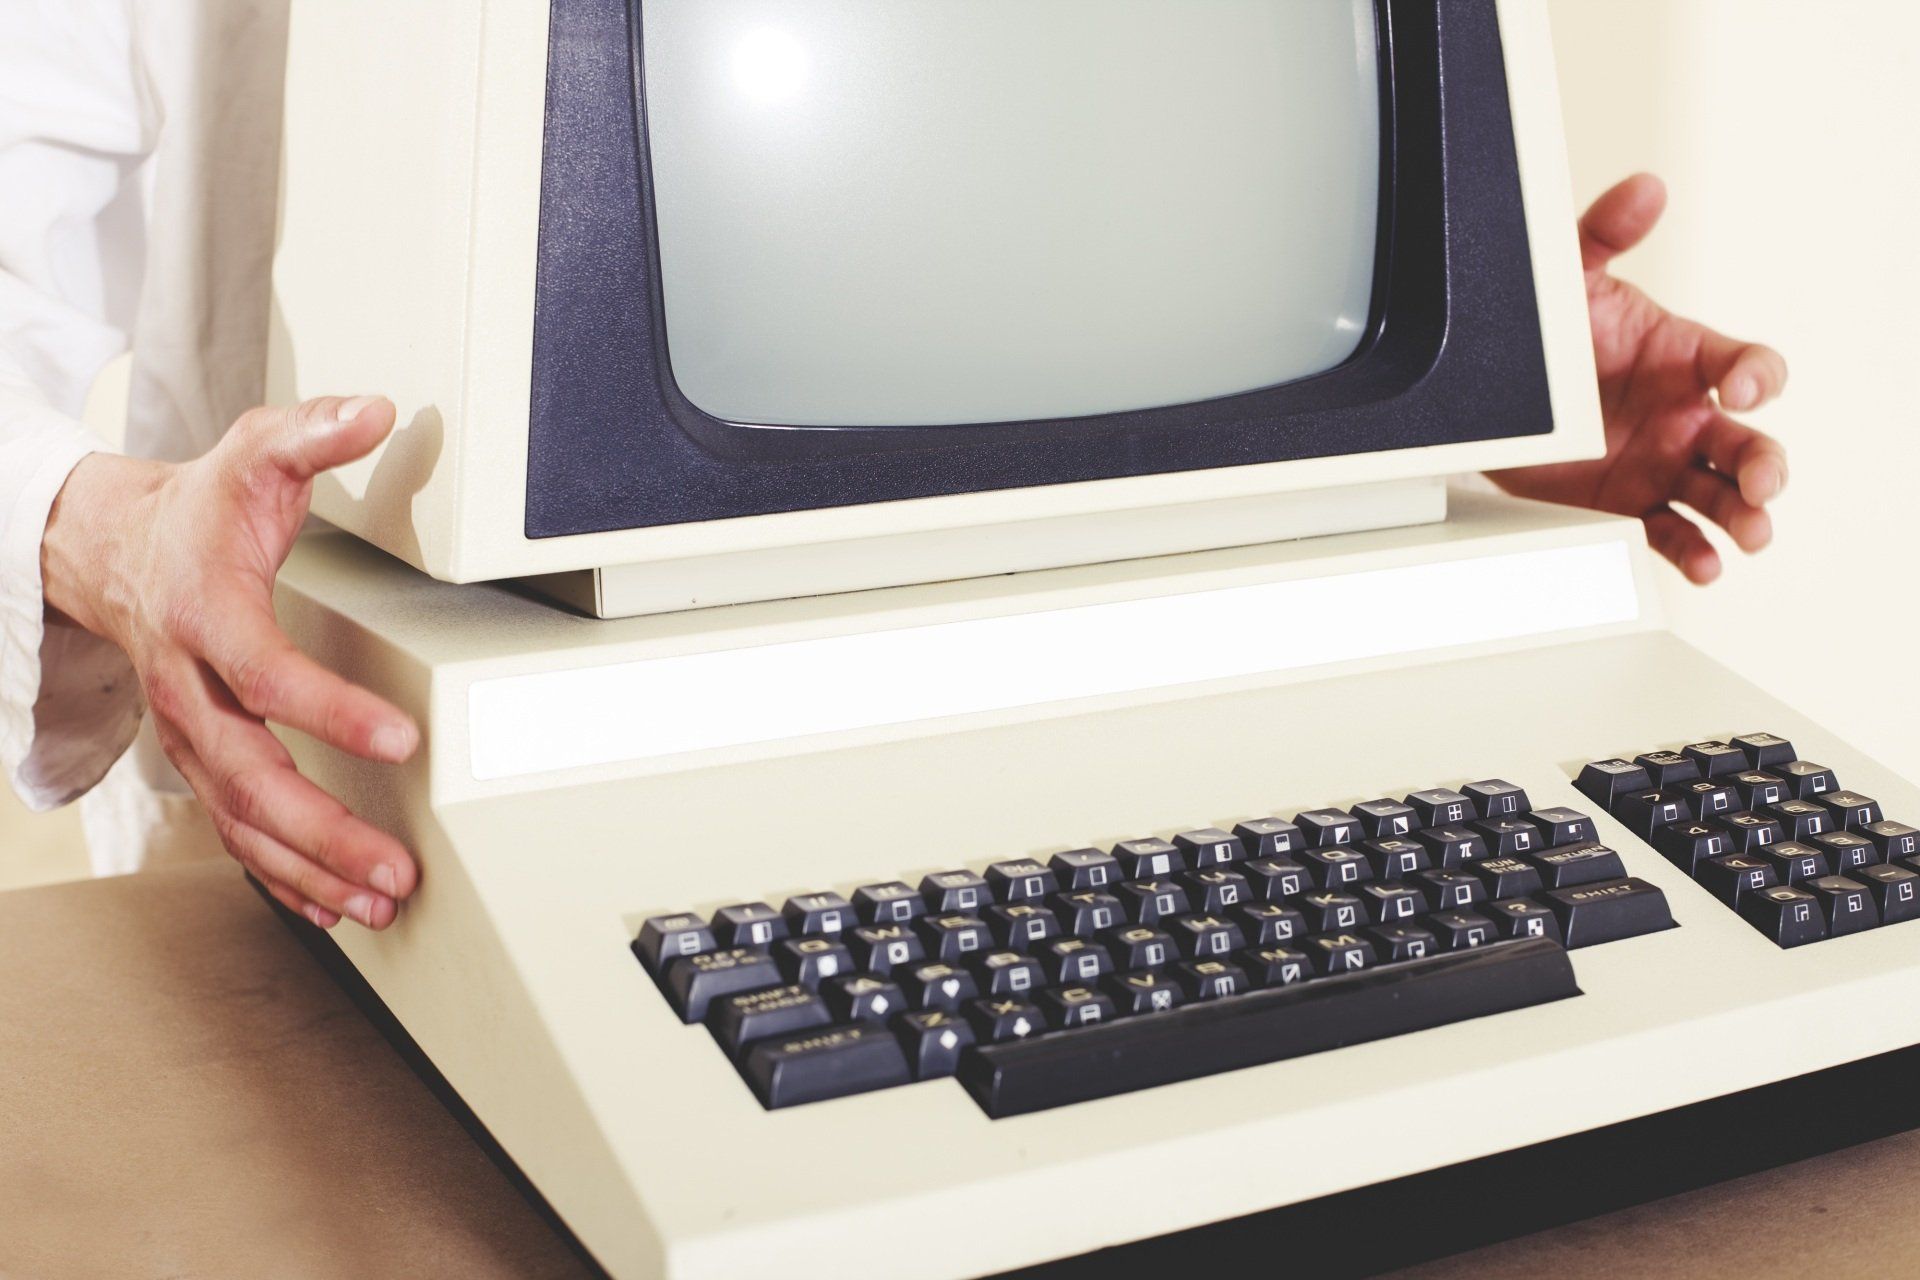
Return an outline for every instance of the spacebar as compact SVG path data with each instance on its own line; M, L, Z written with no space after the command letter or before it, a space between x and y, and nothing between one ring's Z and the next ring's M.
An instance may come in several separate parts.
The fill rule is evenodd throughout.
M1566 951L1550 939L1521 939L1252 993L1045 1036L969 1049L960 1064L960 1081L990 1118L1004 1118L1356 1044L1581 994Z

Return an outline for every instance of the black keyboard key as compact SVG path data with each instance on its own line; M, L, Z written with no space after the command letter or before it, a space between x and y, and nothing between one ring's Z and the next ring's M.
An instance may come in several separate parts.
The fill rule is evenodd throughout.
M1048 986L1096 983L1104 975L1114 970L1112 960L1107 950L1096 942L1077 938L1061 938L1044 945L1034 954L1040 964Z
M1688 814L1698 821L1704 821L1737 811L1743 806L1736 790L1719 779L1699 779L1670 790L1682 800Z
M1174 939L1182 956L1191 960L1222 958L1246 946L1245 936L1239 925L1232 920L1212 915L1196 914L1176 918L1164 924Z
M1545 887L1540 870L1531 862L1512 857L1497 857L1481 860L1470 865L1469 873L1481 880L1485 887L1487 898L1493 899L1518 897L1535 892Z
M831 1023L831 1015L824 1000L805 986L791 984L783 986L727 995L712 1002L706 1021L716 1040L729 1057L737 1059L745 1048L753 1042L773 1036L786 1036Z
M1365 836L1357 818L1343 810L1328 808L1305 811L1294 816L1293 822L1303 833L1310 848L1355 844Z
M910 1082L913 1076L898 1041L888 1031L872 1025L823 1029L793 1037L779 1037L757 1043L748 1053L741 1072L764 1106L774 1109L876 1090Z
M1509 857L1519 854L1530 853L1544 847L1540 833L1525 817L1507 817L1478 820L1471 825L1485 837L1489 854L1494 857Z
M964 1051L975 1043L974 1029L960 1014L948 1009L933 1009L905 1014L893 1024L894 1033L911 1067L914 1079L921 1080L949 1077L956 1073Z
M1920 874L1906 867L1892 864L1876 864L1861 868L1848 876L1866 886L1884 924L1894 924L1920 917Z
M1309 962L1314 971L1322 975L1332 975L1357 971L1370 966L1376 961L1371 942L1360 932L1343 932L1335 934L1325 934L1306 938L1299 947L1309 958Z
M1492 943L1498 939L1492 921L1479 911L1470 909L1454 909L1433 913L1424 919L1424 925L1433 933L1440 948L1449 952L1475 949Z
M973 872L964 869L928 874L921 882L921 891L931 911L944 914L962 914L979 910L990 902L991 895L984 878Z
M1867 837L1879 852L1881 861L1892 861L1920 854L1920 832L1908 825L1892 820L1883 820L1865 825L1856 833Z
M811 936L785 939L775 944L771 951L786 981L810 990L815 989L826 979L851 973L857 968L848 945L835 937Z
M972 965L984 999L1018 999L1043 987L1046 982L1046 975L1038 959L1018 952L998 950L981 955Z
M1433 869L1408 878L1407 883L1422 890L1426 895L1430 909L1438 911L1467 908L1486 899L1486 890L1480 879L1467 870Z
M1124 878L1128 880L1155 879L1173 876L1187 870L1184 856L1179 848L1167 841L1156 838L1144 838L1120 842L1112 851L1121 868Z
M1573 948L1605 943L1675 927L1663 892L1655 886L1636 877L1547 891L1539 897L1559 918L1566 947Z
M983 916L998 948L1027 951L1062 934L1062 927L1054 913L1038 900L1022 900L987 908Z
M1186 913L1190 909L1188 896L1183 886L1171 880L1134 880L1123 883L1116 891L1124 906L1129 920L1134 924L1153 925L1165 918Z
M1615 758L1593 762L1583 767L1576 784L1577 790L1611 813L1620 799L1631 794L1638 794L1654 789L1655 785L1645 768L1626 760Z
M1780 777L1761 771L1749 771L1730 775L1725 781L1734 788L1741 809L1749 811L1761 811L1788 798L1786 783Z
M1715 819L1714 823L1728 834L1734 851L1750 853L1785 840L1784 829L1779 821L1763 814L1749 811L1741 811Z
M976 1001L967 1008L965 1015L975 1031L977 1044L995 1044L1024 1041L1047 1031L1046 1015L1037 1005L1021 998L987 998ZM962 1069L964 1073L966 1058L963 1054Z
M1833 869L1827 854L1814 846L1786 840L1774 845L1754 848L1747 855L1773 866L1780 884L1795 885L1807 880L1831 874Z
M1359 1043L1579 994L1566 954L1551 943L1529 940L1397 966L1261 990L1230 1002L1193 1002L1151 1018L1131 1019L1026 1043L977 1048L963 1058L960 1079L989 1117L1018 1115Z
M1529 938L1543 938L1559 943L1563 941L1559 921L1550 909L1537 901L1524 898L1511 898L1484 904L1479 910L1493 922L1497 937L1504 939Z
M1626 870L1620 855L1603 844L1590 843L1550 850L1535 856L1530 860L1540 871L1545 888L1559 889L1625 877Z
M1833 814L1836 825L1841 829L1851 831L1860 829L1883 820L1884 815L1878 802L1852 790L1841 790L1820 795L1815 802L1823 805Z
M1055 897L1052 904L1067 934L1079 937L1093 937L1126 923L1125 905L1116 895L1103 891L1064 892Z
M1294 985L1308 980L1313 976L1309 958L1306 953L1291 945L1276 944L1250 948L1239 956L1236 962L1256 988L1264 988Z
M1123 1015L1135 1015L1165 1012L1185 1003L1185 995L1171 974L1158 970L1109 974L1102 982L1102 986L1113 999L1118 1012Z
M1197 870L1222 867L1245 860L1247 851L1236 836L1218 828L1209 827L1179 833L1172 840L1185 856L1188 867Z
M1488 856L1489 852L1484 837L1468 826L1452 824L1432 828L1416 833L1416 840L1428 849L1434 868L1455 869L1470 861Z
M1373 870L1365 854L1355 847L1340 845L1312 848L1299 855L1299 859L1306 868L1316 887L1328 890L1347 889L1373 877Z
M1426 846L1413 839L1395 837L1371 840L1360 846L1376 878L1387 880L1401 879L1416 871L1428 869L1434 864Z
M1408 921L1426 911L1426 898L1421 890L1403 883L1369 882L1358 887L1353 894L1365 904L1367 922L1375 924L1390 924Z
M1743 894L1738 905L1739 914L1778 946L1788 948L1819 941L1827 937L1827 924L1815 897L1803 888L1787 885L1778 885L1765 889Z
M1462 824L1477 816L1472 802L1464 793L1446 788L1434 788L1415 792L1406 797L1405 803L1414 810L1418 819L1417 827L1422 828Z
M1112 999L1094 987L1082 985L1073 985L1043 991L1036 1001L1054 1029L1073 1029L1113 1020L1117 1009Z
M1439 953L1439 944L1433 932L1419 923L1373 926L1364 931L1373 944L1376 955L1381 963L1393 963L1426 958Z
M988 951L992 946L991 931L979 917L966 914L941 914L921 917L914 922L929 957L948 963L960 962L975 954Z
M857 968L881 975L889 975L897 968L913 964L926 958L926 949L910 924L878 924L857 927L845 938Z
M1797 754L1790 741L1769 733L1753 733L1735 737L1731 744L1745 754L1749 767L1759 770L1778 764L1784 764L1797 758Z
M1781 824L1785 839L1805 841L1831 830L1834 826L1832 815L1822 806L1810 801L1789 799L1767 808L1765 815L1775 819Z
M1660 853L1689 875L1695 875L1703 862L1727 855L1734 850L1732 838L1718 825L1694 820L1672 824L1656 831L1652 844Z
M864 924L900 924L908 922L926 912L926 901L918 891L900 880L858 887L853 895L853 906Z
M1829 937L1838 937L1874 928L1880 924L1879 914L1872 896L1862 882L1845 876L1836 875L1816 878L1801 886L1815 898L1827 923Z
M1233 963L1216 959L1182 962L1174 968L1173 975L1190 1002L1201 1002L1225 999L1243 994L1252 988L1245 972Z
M1616 806L1615 817L1643 839L1651 842L1654 833L1661 827L1687 819L1690 815L1683 800L1678 794L1657 790L1627 795L1621 798Z
M1258 818L1237 824L1232 833L1240 839L1249 859L1263 859L1283 856L1298 852L1306 847L1304 835L1296 825L1279 818Z
M1408 804L1388 799L1379 799L1355 805L1350 812L1360 820L1365 836L1375 839L1393 838L1407 835L1422 825L1414 809Z
M1343 892L1322 891L1305 894L1293 903L1302 914L1310 931L1315 933L1356 928L1367 923L1365 905L1357 896Z
M651 917L644 922L632 947L648 973L658 978L668 962L681 957L716 950L718 942L711 928L703 918L690 912Z
M1155 970L1171 964L1176 957L1175 946L1171 935L1154 926L1131 925L1113 929L1104 938L1116 970L1125 971Z
M1646 769L1655 788L1664 790L1676 787L1680 784L1700 778L1702 773L1698 762L1685 753L1661 750L1644 753L1635 758L1635 763Z
M1489 779L1465 785L1462 790L1468 797L1480 818L1514 817L1525 813L1532 807L1524 789L1502 779Z
M1254 860L1244 864L1242 869L1256 900L1274 902L1302 894L1313 886L1305 868L1292 858L1275 857Z
M1879 863L1882 859L1879 848L1865 834L1848 831L1830 831L1807 840L1807 844L1825 854L1834 875L1850 875L1857 869Z
M1236 870L1216 868L1191 872L1182 879L1189 892L1189 901L1193 910L1203 912L1223 912L1252 900L1252 891L1246 877Z
M1597 829L1592 818L1579 811L1563 807L1552 807L1533 811L1529 816L1529 820L1539 833L1547 848L1551 848L1599 841Z
M791 896L784 905L783 914L792 932L797 935L835 934L852 928L859 922L854 907L845 897L834 891Z
M728 948L674 959L665 968L664 990L672 1007L687 1024L705 1021L712 1000L741 992L782 985L784 980L770 954L756 948Z
M1048 861L1064 892L1104 891L1122 879L1119 861L1109 853L1090 848L1084 848L1056 854Z
M1791 796L1797 799L1812 800L1824 794L1839 790L1840 786L1836 775L1829 767L1812 762L1794 760L1775 767L1773 771L1785 781Z
M927 962L896 973L894 977L901 987L910 1005L916 1009L954 1012L981 994L974 974L965 968L940 962Z
M1711 778L1748 768L1746 756L1740 749L1725 741L1711 740L1689 744L1683 748L1683 753L1695 762L1701 777Z
M857 974L829 980L822 984L821 993L837 1022L848 1023L873 1021L883 1022L907 1010L907 998L900 986L888 980L865 974Z
M1006 904L1041 900L1059 888L1057 878L1049 867L1032 858L997 862L988 867L985 878L997 901Z
M1308 933L1304 916L1297 908L1283 903L1251 903L1237 909L1231 914L1241 926L1250 946L1260 947L1290 944Z
M721 945L728 948L749 947L765 947L789 936L789 928L783 916L765 902L733 904L716 912L713 920L714 930Z
M1780 883L1778 867L1770 861L1743 854L1729 854L1705 860L1699 867L1695 877L1701 885L1729 906L1737 908L1743 894L1768 888Z

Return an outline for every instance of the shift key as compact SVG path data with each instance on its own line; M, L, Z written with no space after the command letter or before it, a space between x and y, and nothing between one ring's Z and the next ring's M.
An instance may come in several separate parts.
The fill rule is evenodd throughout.
M1675 927L1663 891L1641 879L1631 877L1547 891L1536 896L1560 921L1565 946L1570 949L1604 943Z
M742 1075L766 1108L775 1109L906 1084L913 1079L904 1053L897 1039L880 1025L829 1028L761 1041L751 1048L741 1066Z

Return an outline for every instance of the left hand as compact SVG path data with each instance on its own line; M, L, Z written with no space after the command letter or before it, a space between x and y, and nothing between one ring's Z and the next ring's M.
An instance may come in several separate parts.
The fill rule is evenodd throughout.
M1598 198L1579 223L1607 451L1600 460L1546 465L1489 474L1504 490L1522 496L1639 517L1651 546L1697 584L1708 584L1721 574L1721 559L1697 523L1674 508L1677 503L1720 526L1743 551L1754 553L1770 543L1773 526L1764 506L1781 492L1787 480L1786 454L1776 441L1726 414L1755 409L1780 394L1788 377L1784 359L1769 347L1734 340L1666 310L1642 291L1608 274L1609 260L1640 242L1653 229L1665 207L1666 190L1658 178L1644 174L1626 179Z

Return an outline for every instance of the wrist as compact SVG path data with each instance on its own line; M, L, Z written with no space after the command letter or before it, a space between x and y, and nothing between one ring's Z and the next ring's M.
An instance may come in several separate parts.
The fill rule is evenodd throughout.
M137 550L128 534L143 523L137 514L165 481L171 465L104 453L88 454L73 468L50 508L41 544L42 594L47 609L96 634L118 641L115 617L127 611L115 603L130 598L129 553Z

